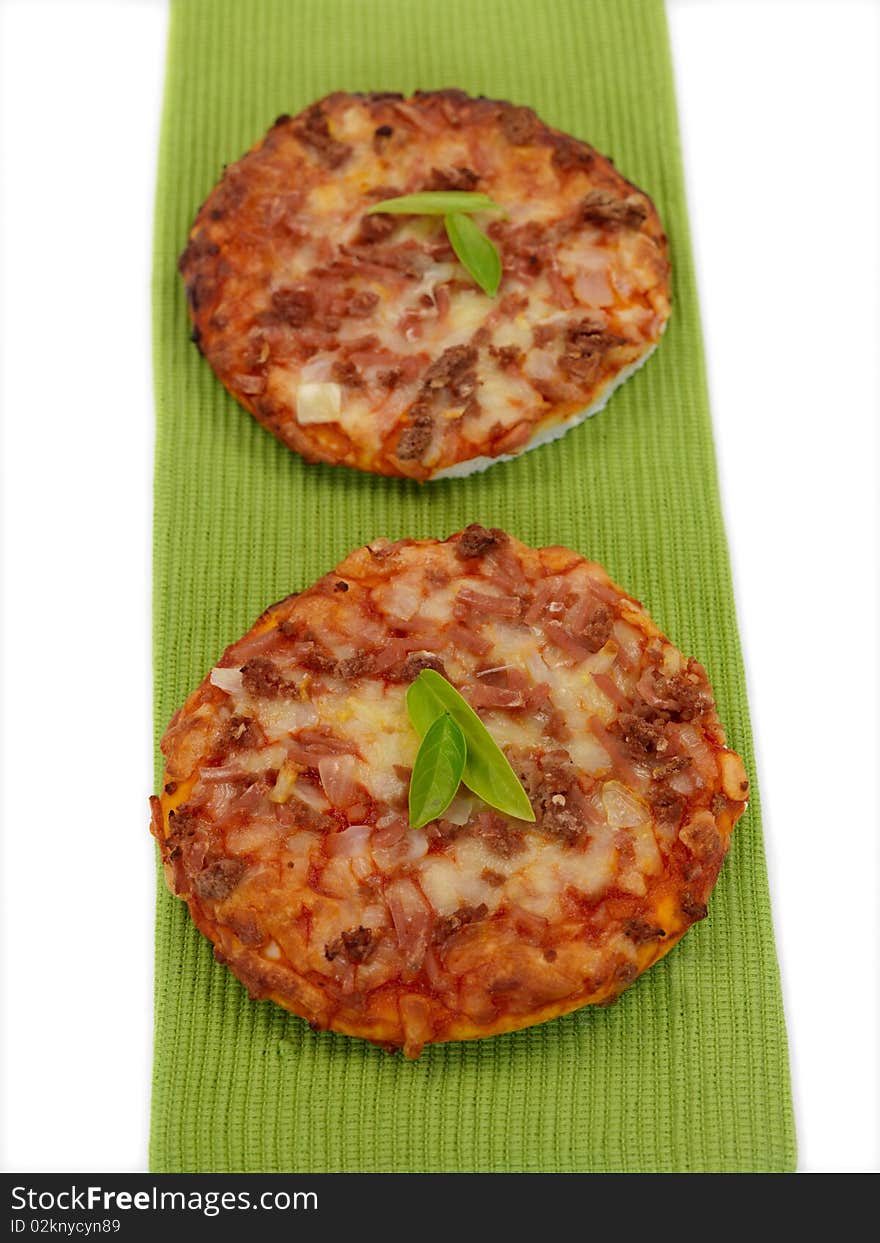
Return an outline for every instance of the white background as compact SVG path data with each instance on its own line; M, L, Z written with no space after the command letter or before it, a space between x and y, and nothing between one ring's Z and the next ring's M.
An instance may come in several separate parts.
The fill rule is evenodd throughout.
M134 1171L146 1169L152 997L153 854L145 823L145 798L151 787L149 581L152 426L148 286L156 150L167 14L160 0L0 0L0 96L3 175L0 323L3 478L3 1039L5 1168L16 1171ZM745 651L791 1050L802 1172L878 1170L878 721L877 460L880 9L868 0L670 0L669 8L724 501Z

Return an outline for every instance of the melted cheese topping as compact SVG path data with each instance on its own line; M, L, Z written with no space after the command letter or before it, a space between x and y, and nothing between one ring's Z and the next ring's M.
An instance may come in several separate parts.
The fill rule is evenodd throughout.
M531 550L500 533L473 527L446 542L377 542L353 554L314 588L273 608L223 658L177 716L163 740L167 780L155 823L172 885L232 967L257 995L267 995L319 1024L401 1045L415 1054L424 1042L502 1030L615 995L702 915L748 789L741 760L725 746L704 672L662 637L639 604L616 587L601 568L564 549ZM444 818L416 831L407 826L407 789L419 741L406 713L405 689L421 667L438 667L472 704L519 774L537 816L534 826L500 815L463 787Z

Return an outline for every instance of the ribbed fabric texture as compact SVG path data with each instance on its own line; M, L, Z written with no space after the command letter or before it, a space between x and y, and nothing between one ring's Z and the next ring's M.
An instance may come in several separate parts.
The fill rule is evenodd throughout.
M154 311L157 441L155 489L155 713L157 736L227 643L240 636L267 604L316 580L352 548L378 536L445 536L472 521L504 527L530 544L563 543L603 563L615 579L642 600L673 641L705 662L732 745L743 753L753 782L752 805L739 826L707 919L609 1009L592 1009L508 1037L429 1048L415 1064L339 1035L318 1034L271 1003L253 1003L189 922L186 908L159 886L151 1164L155 1171L782 1171L794 1168L795 1151L786 1045L739 643L717 483L664 10L657 0L178 0L172 9L156 212ZM424 89L452 86L533 106L546 121L591 141L655 199L669 235L674 269L674 311L659 351L599 415L557 442L477 476L422 486L302 462L262 430L225 392L189 341L182 285L174 267L195 211L221 173L283 112L293 113L332 89Z

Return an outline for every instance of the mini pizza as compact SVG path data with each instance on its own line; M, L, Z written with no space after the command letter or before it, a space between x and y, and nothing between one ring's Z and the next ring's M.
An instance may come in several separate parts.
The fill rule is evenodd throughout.
M666 239L653 203L591 146L542 123L531 109L448 90L413 95L333 93L295 117L283 116L241 160L230 166L199 211L180 262L193 323L193 339L229 392L281 441L311 462L339 463L375 473L423 480L469 473L555 438L603 406L611 393L655 349L669 315L669 270ZM441 217L369 211L384 200L427 190L486 194L502 210L472 217L495 245L502 264L501 288L490 298L456 258Z
M270 999L321 1029L332 1029L416 1056L427 1043L489 1036L535 1024L591 1003L610 1003L703 917L749 787L741 759L726 746L705 671L666 640L637 601L615 585L601 567L560 546L534 550L499 531L474 525L445 541L377 541L354 552L314 586L267 609L245 637L231 646L174 717L161 743L166 762L162 794L152 799L152 824L172 891L187 902L194 922L254 998ZM407 712L407 690L424 669L460 694L502 749L532 808L532 821L501 813L461 784L443 815L419 828L410 827L407 792L420 741Z

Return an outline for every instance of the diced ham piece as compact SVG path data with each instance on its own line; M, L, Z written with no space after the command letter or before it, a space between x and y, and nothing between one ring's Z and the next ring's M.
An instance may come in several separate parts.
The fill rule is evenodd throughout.
M269 627L266 631L248 636L236 644L232 652L236 669L240 667L253 658L275 649L278 641L278 633L275 627Z
M589 719L589 728L611 759L615 774L625 783L632 784L641 784L640 775L632 763L621 740L607 730L601 720L594 716Z
M418 634L388 640L375 655L372 664L373 673L379 673L391 668L403 660L412 652L424 650L424 636Z
M581 633L596 611L598 606L598 601L588 592L584 592L572 605L566 616L566 625L571 632L575 634Z
M624 710L630 710L631 703L628 697L622 692L614 681L608 674L598 673L593 673L593 679L599 689L618 707Z
M425 956L434 919L433 913L416 885L409 878L403 877L394 881L385 888L385 898L391 915L400 951L410 972L419 971Z
M579 273L574 279L574 292L578 300L585 305L602 307L611 305L614 301L614 294L608 279L607 271L596 270L589 272Z
M480 683L473 687L463 689L464 696L474 708L491 708L512 709L524 707L526 701L523 691Z
M563 624L554 620L546 622L544 629L547 636L554 645L567 654L572 656L577 660L582 660L591 654L589 647L586 643L570 633Z
M231 779L241 778L244 774L240 764L236 763L225 765L219 765L203 768L200 775L202 781L209 782L216 782L227 781Z
M519 619L521 608L521 600L517 597L491 594L477 591L465 586L460 590L456 599L456 606L463 605L465 614L475 610L479 613L515 619Z
M365 824L350 825L344 832L329 834L325 842L328 856L351 858L365 855L368 852L373 826Z
M321 729L301 729L293 741L311 757L311 763L315 763L316 759L323 755L356 754L357 748L354 742ZM292 746L288 745L292 753Z
M555 576L550 578L546 578L540 583L535 591L532 603L526 612L523 619L527 625L534 625L541 617L545 611L550 611L553 604L558 604L560 608L553 610L554 616L562 612L564 607L562 600L566 591L566 585L559 577Z
M490 640L475 630L458 624L447 627L447 633L453 645L478 655L483 655L492 648Z
M575 299L569 286L555 265L550 265L546 272L553 302L564 309L569 309L577 305Z
M374 832L372 845L374 849L386 849L399 843L407 833L407 822L403 817L395 816L391 821L377 828Z
M438 320L444 320L449 312L451 304L451 300L449 291L446 285L439 285L434 288L434 298Z

